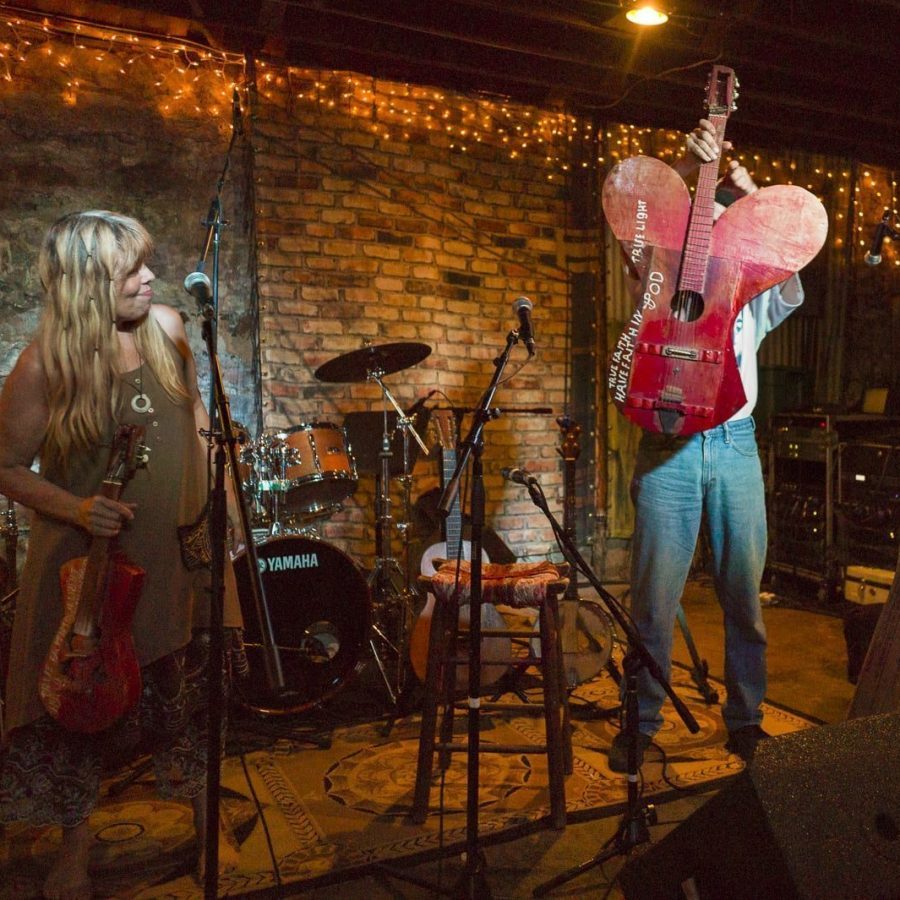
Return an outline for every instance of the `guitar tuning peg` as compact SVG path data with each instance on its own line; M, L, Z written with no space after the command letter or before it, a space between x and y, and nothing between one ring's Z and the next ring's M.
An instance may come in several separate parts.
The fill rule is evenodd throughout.
M138 445L136 452L136 458L138 465L145 467L149 467L149 460L151 449L148 445L142 443Z

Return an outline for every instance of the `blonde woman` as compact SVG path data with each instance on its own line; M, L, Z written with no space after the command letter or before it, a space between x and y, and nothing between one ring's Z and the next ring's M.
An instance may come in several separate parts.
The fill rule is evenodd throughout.
M137 747L153 753L159 793L192 800L199 837L203 830L206 756L203 732L209 571L188 569L182 562L176 528L199 518L207 500L206 454L199 432L210 424L198 390L195 366L181 316L170 307L152 303L154 275L146 263L154 247L146 229L134 219L104 210L67 214L50 228L40 252L39 269L47 300L37 332L16 363L0 393L0 492L34 511L27 558L23 568L12 638L6 711L9 738L0 758L0 821L62 826L61 851L44 884L45 897L75 898L91 896L88 864L93 837L88 818L96 803L102 770L122 764ZM61 619L59 569L66 560L86 554L95 536L116 538L129 559L147 572L133 622L133 635L143 680L141 701L124 719L96 737L68 733L45 713L36 688L42 666ZM121 424L144 425L150 464L134 473L119 502L99 495L114 429ZM241 625L231 571L226 573L226 626ZM227 865L235 853L225 845L222 859Z

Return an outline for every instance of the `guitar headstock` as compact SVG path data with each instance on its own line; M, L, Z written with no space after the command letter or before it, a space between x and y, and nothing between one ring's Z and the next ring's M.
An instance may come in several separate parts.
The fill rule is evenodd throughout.
M556 419L557 423L561 430L563 439L561 447L557 448L557 452L567 461L576 461L580 453L579 436L582 428L567 414Z
M121 486L130 480L137 468L147 464L149 453L149 449L143 442L145 431L144 426L134 425L119 425L114 436L109 457L106 476L104 480L106 484Z
M429 427L433 435L433 441L442 451L456 450L457 440L457 423L454 411L450 408L432 408Z
M727 116L735 110L739 84L733 69L729 67L714 64L706 88L706 97L704 105L710 116Z

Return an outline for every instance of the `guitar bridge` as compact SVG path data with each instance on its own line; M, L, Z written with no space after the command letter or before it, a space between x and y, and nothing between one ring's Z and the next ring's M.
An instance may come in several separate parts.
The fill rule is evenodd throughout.
M697 349L687 348L683 348L667 346L663 348L662 355L668 358L682 359L684 360L699 361L700 353Z
M711 349L697 348L646 342L637 342L636 351L647 355L705 363L716 364L722 364L724 357L724 351Z

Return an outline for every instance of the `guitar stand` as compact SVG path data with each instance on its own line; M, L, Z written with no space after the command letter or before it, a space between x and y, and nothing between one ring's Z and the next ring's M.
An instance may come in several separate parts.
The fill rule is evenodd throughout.
M677 622L692 661L690 672L692 680L700 692L707 705L716 705L719 701L719 695L717 691L708 680L709 670L708 662L701 657L692 636L683 605L679 603L677 614ZM617 684L621 679L617 678Z
M708 679L709 666L706 660L701 658L693 639L686 617L683 606L679 604L677 615L678 623L692 660L691 677L704 699L707 705L715 705L719 700L718 692L713 688Z

